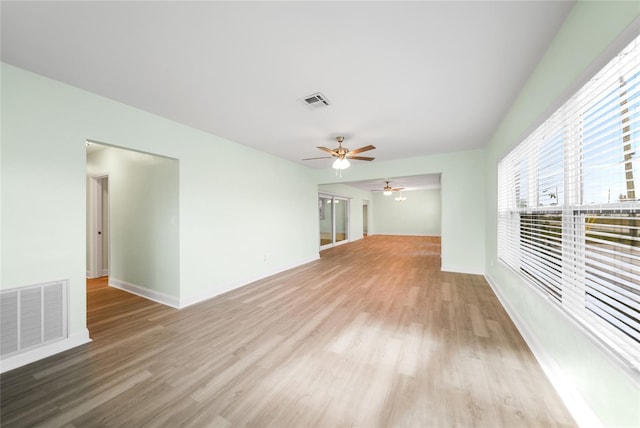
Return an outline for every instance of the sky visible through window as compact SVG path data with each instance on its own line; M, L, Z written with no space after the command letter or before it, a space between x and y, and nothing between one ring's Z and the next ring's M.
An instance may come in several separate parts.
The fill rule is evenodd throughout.
M564 195L563 144L561 131L556 131L551 137L542 143L540 150L539 160L538 195L538 206L545 206L562 205L564 200Z
M599 204L614 203L639 198L636 192L640 191L640 161L638 124L640 116L639 101L640 71L629 77L621 76L620 87L608 93L583 115L583 199L582 204Z

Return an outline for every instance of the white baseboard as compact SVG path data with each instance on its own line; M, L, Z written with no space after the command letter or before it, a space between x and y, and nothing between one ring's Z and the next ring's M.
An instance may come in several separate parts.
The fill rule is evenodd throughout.
M109 286L120 289L150 300L175 308L180 308L180 299L176 297L144 287L114 278L110 277L109 280Z
M467 267L459 267L448 265L444 265L444 263L441 267L441 271L446 272L460 273L469 274L480 275L484 275L485 273L483 269L470 269Z
M90 342L89 331L85 328L79 332L72 334L68 338L51 343L32 350L23 352L19 354L0 360L0 373L4 373L17 368L70 349Z
M102 274L102 276L108 276L109 274L109 270L107 269L103 269Z
M541 345L535 336L496 285L489 275L485 275L485 278L529 347L551 383L579 427L601 428L603 424L582 397L580 393L568 382L563 374L561 369L555 361Z
M320 258L318 254L316 256L291 264L279 267L260 275L244 279L235 283L231 284L223 289L216 289L210 292L198 295L199 296L193 296L181 298L179 308L181 309L201 302L210 299L227 292L279 273L287 270L292 269L317 260Z

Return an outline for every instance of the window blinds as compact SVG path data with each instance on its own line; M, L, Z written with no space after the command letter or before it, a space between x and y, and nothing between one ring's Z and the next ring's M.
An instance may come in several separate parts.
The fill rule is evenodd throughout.
M597 337L626 359L633 368L640 369L640 79L640 36L624 49L558 110L500 162L498 168L498 258L545 293Z

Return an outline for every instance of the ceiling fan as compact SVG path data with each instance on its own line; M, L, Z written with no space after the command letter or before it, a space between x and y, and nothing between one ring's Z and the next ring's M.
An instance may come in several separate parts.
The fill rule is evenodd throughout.
M326 147L316 147L319 149L331 154L331 157L327 156L302 159L303 160L325 159L336 158L332 166L337 170L347 169L350 165L349 160L354 160L371 161L375 159L374 157L358 156L354 156L360 153L375 149L376 147L372 145L368 145L354 150L350 150L342 145L345 137L340 136L336 137L339 146L333 150Z
M385 181L386 184L382 190L384 195L386 196L390 195L394 192L400 191L404 190L404 187L401 187L393 188L389 185L390 181Z

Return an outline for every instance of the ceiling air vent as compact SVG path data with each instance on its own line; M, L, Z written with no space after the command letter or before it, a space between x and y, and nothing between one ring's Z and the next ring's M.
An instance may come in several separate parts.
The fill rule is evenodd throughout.
M305 104L311 108L314 109L325 107L330 105L328 100L323 94L319 93L314 93L314 94L307 96L302 99Z

